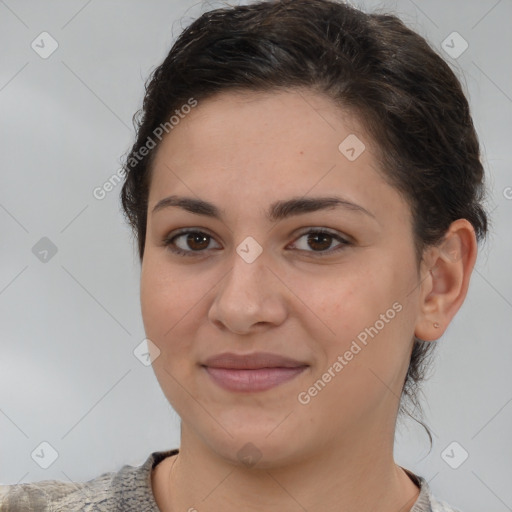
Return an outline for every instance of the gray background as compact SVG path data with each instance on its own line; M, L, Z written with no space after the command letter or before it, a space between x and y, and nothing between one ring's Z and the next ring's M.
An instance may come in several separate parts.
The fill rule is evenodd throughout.
M0 107L1 111L0 140L0 318L1 334L0 381L0 483L13 483L50 479L83 481L126 464L140 465L150 452L179 446L179 421L160 390L151 368L143 365L132 353L144 337L139 304L139 265L130 235L119 210L119 185L99 201L92 193L120 168L120 159L133 143L132 115L141 106L144 79L163 58L181 29L204 10L220 5L182 1L46 1L0 0ZM424 388L425 419L435 436L431 453L425 432L413 421L405 421L397 433L396 462L426 477L435 493L466 512L512 510L512 403L511 368L512 288L510 220L512 216L511 132L512 94L511 36L512 0L402 1L352 2L366 10L393 11L428 40L448 60L461 78L470 100L488 174L489 192L488 210L492 212L493 224L489 241L481 250L466 302L442 338L432 376ZM30 47L43 30L49 32L60 46L45 60ZM455 30L470 44L459 58L448 57L441 44ZM449 467L441 453L454 440L470 455L456 470ZM41 262L32 249L45 236L58 248ZM42 442L50 443L59 456L47 470L38 466L52 455ZM455 458L460 457L461 448L455 447Z

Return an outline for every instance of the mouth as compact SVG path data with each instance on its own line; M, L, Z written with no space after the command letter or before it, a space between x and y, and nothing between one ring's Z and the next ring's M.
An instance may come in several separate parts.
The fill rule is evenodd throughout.
M253 392L264 391L289 381L305 371L309 366L308 364L275 354L265 353L257 353L246 355L239 355L231 353L225 353L208 359L201 365L215 383L224 389L236 392Z

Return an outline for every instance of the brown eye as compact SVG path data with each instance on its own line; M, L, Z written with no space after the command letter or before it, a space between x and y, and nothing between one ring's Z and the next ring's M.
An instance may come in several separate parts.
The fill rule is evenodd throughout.
M208 234L201 231L187 230L174 235L166 237L163 242L166 247L172 252L183 255L194 255L198 253L206 252L207 249L212 249L210 246L211 242L214 241L213 237ZM217 249L221 247L217 244L218 245L212 248Z
M190 233L186 235L186 239L185 243L190 249L195 250L200 250L205 249L208 247L210 240L210 236L200 233Z
M307 242L312 249L316 251L320 251L328 249L331 245L333 240L333 236L325 233L310 233L308 235Z
M351 245L351 243L336 233L329 232L324 229L316 229L303 233L293 244L294 248L298 249L303 252L313 253L318 256L331 254L343 249L347 246ZM334 241L336 244L332 245Z

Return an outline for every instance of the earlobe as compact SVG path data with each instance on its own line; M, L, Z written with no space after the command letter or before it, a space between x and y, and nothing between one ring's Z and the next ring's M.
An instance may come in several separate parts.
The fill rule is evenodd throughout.
M451 224L441 244L437 246L429 248L429 253L424 260L422 273L423 277L420 288L420 310L415 329L415 336L425 341L433 341L439 339L462 304L466 296L472 271L476 260L477 248L476 236L472 225L465 219L458 219Z

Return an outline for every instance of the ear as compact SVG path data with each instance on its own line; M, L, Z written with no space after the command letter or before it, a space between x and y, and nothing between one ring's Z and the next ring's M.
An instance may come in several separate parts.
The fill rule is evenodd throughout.
M420 311L415 327L415 335L420 339L426 341L433 341L441 337L465 299L469 285L471 274L477 257L477 243L474 228L467 219L458 219L451 224L441 244L427 249L422 261L420 274L421 278L419 304Z

